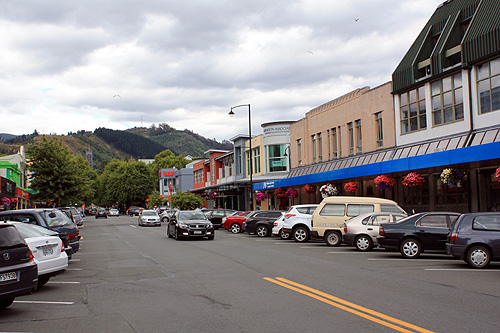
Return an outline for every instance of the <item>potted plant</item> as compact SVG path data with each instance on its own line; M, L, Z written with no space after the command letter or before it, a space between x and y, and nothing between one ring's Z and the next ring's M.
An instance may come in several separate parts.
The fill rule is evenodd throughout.
M378 175L374 180L374 182L382 192L388 189L392 189L393 186L394 188L395 182L393 178L386 175Z
M328 183L320 187L319 191L320 191L322 197L324 198L338 195L338 191L336 187L333 185Z
M282 198L286 197L286 193L285 189L280 187L280 188L275 189L275 194L278 198Z
M344 190L347 192L356 192L357 190L357 183L355 182L349 182L344 185Z
M257 192L256 195L256 201L260 202L265 200L269 197L263 192Z
M423 176L419 174L414 172L410 172L403 178L402 182L404 186L411 187L420 187L424 185L425 180Z
M298 193L298 191L293 188L288 188L286 192L286 194L289 198L293 198L292 199L297 197Z
M307 184L303 186L302 189L303 192L308 194L313 193L314 193L315 189L314 187L308 184Z
M450 187L461 187L465 184L464 183L467 178L467 174L465 170L450 168L444 168L440 176L442 183Z
M495 176L494 176L496 180L500 182L500 167L496 169Z

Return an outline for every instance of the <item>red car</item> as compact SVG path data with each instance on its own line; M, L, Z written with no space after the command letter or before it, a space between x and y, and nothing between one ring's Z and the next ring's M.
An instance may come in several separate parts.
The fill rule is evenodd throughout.
M238 212L235 212L233 215L226 217L223 223L224 229L231 231L233 233L239 233L243 231L242 225L244 221L245 221L247 217L253 211L240 212L242 211Z

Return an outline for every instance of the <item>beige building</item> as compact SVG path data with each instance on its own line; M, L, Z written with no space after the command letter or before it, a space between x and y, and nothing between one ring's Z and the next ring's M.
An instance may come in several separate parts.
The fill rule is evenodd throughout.
M308 165L387 148L395 147L395 134L392 88L391 81L375 88L363 87L313 109L307 113L304 118L292 124L290 130L291 152L291 168Z

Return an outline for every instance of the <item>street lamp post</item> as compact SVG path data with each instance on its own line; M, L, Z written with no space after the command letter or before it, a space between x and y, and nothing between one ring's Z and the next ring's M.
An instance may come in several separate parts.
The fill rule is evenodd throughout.
M250 209L248 209L253 211L253 182L252 151L252 144L251 139L252 141L251 126L251 111L250 104L244 104L242 105L238 105L233 107L232 106L228 116L234 116L235 114L233 111L233 109L246 106L248 110L249 142L249 149L250 153L249 157L250 173L250 203L249 205Z
M292 171L291 170L291 158L290 149L290 145L288 145L285 149L284 155L282 156L288 157L288 172ZM287 155L287 151L288 149L288 153Z

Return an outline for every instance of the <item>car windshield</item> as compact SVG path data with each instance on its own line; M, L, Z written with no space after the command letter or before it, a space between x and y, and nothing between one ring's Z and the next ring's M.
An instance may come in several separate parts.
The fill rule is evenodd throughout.
M72 222L68 217L67 215L62 212L58 210L52 210L50 211L44 211L43 216L48 226L52 227L56 227L65 225L72 224Z
M178 218L181 220L206 220L206 218L204 214L200 212L195 211L193 212L181 212L178 214Z
M156 211L143 211L142 215L145 216L158 216L158 215Z

